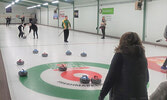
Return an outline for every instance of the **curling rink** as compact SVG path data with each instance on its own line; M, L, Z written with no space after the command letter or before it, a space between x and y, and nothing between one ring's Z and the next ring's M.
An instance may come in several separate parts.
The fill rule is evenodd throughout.
M68 43L64 43L63 37L64 38L63 34L60 36L58 36L62 29L51 27L38 25L39 32L39 39L33 39L33 35L31 32L27 37L27 39L18 38L18 25L10 25L8 28L4 25L0 25L0 46L7 75L7 77L10 93L12 100L97 100L99 93L105 78L114 53L114 48L119 44L119 39L117 39L106 37L106 39L101 39L101 36L79 32L74 31L70 30L70 34L69 36ZM160 67L163 63L167 54L167 48L152 45L144 44L146 52L146 55L148 59L148 63L150 79L148 87L148 94L150 95L157 87L160 83L166 80L167 75L161 72L160 71ZM79 79L83 74L92 77L94 74L102 78L102 84L98 85L91 84L84 85L79 82ZM28 70L28 77L23 78L19 78L18 72L23 69ZM58 71L59 64L66 64L68 68L66 72L62 72ZM24 60L25 64L23 66L19 66L15 63L20 59ZM64 53L68 50L72 51L72 55L68 56ZM79 55L83 52L87 52L87 57L82 57ZM48 53L48 57L42 57L41 54L45 52ZM40 50L38 54L33 54L34 49ZM28 27L26 25L25 31L28 35ZM104 100L108 100L107 96Z

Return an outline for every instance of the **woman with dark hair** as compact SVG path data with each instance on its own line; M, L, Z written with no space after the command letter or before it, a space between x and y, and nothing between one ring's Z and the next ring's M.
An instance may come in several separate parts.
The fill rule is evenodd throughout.
M110 68L107 75L103 85L102 89L100 93L99 100L104 100L105 96L110 92L110 100L148 100L147 89L147 84L149 80L148 70L147 65L147 60L145 56L145 51L141 41L137 33L132 32L128 32L124 34L123 34L120 40L119 46L115 49L115 54L110 65Z
M8 17L6 17L6 26L9 26L10 22L10 18Z

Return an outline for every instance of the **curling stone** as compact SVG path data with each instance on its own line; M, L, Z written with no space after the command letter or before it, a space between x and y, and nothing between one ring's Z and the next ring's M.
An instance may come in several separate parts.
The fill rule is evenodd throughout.
M66 53L66 55L71 55L72 53L69 49Z
M87 75L83 75L80 79L80 82L84 84L88 84L90 81L90 80Z
M95 77L91 78L91 83L94 84L100 84L101 83L101 79L99 78L97 77L99 76L93 76Z
M24 61L20 59L17 61L17 65L24 65Z
M38 50L36 49L34 49L33 52L33 54L38 54Z
M84 52L82 53L81 54L82 57L86 57L88 55Z
M23 39L26 39L27 37L28 36L23 36Z
M167 67L166 66L162 66L161 68L161 72L166 73L167 73Z
M20 77L27 77L28 72L26 70L22 69L23 70L18 72L18 73Z
M42 57L48 57L48 54L44 52L42 55Z
M67 69L67 67L63 64L62 63L59 67L59 71L66 71Z

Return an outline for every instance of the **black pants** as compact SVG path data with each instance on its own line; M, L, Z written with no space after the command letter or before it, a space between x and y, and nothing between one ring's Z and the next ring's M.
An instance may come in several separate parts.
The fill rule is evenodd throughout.
M20 39L21 36L22 38L24 34L20 28L19 31L19 35L18 35Z
M37 30L33 30L33 35L35 40L35 33L38 40L38 35Z
M167 57L165 61L163 64L164 68L165 67L167 66Z
M9 26L10 22L8 21L6 21L6 26Z
M100 30L102 30L102 33L103 37L101 38L105 38L105 27L104 27Z
M69 36L69 29L65 29L64 32L64 42L67 42L67 40Z

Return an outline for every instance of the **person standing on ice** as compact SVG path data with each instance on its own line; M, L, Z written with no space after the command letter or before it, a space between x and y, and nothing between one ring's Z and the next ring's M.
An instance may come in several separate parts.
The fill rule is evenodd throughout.
M149 76L147 64L147 60L145 55L145 51L141 41L137 33L132 32L128 32L124 34L123 34L120 40L119 46L115 49L115 54L110 65L110 67L99 96L99 100L104 100L105 96L110 92L110 99L108 100L148 100L147 87L148 82L149 80Z
M65 18L62 22L62 26L64 30L64 42L68 42L67 39L68 41L69 34L69 30L71 27L71 25L68 19L68 16L65 16Z

